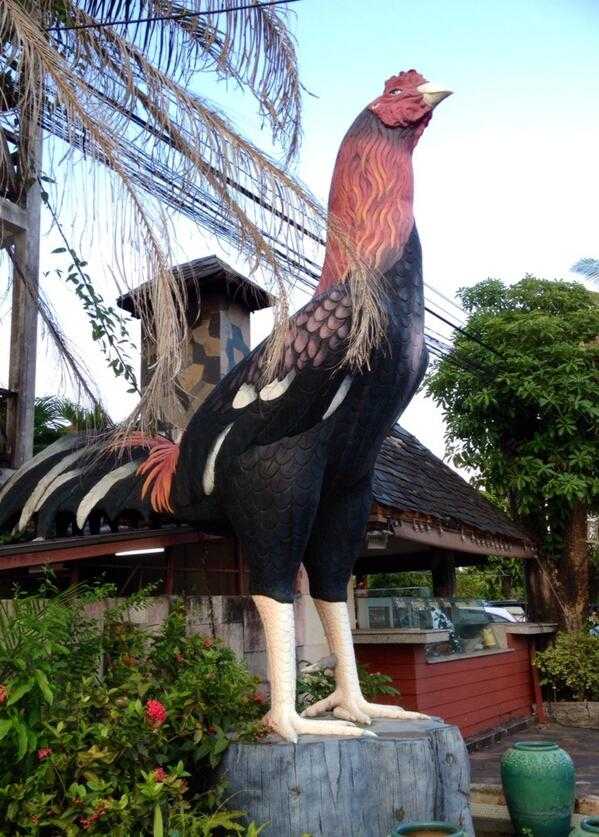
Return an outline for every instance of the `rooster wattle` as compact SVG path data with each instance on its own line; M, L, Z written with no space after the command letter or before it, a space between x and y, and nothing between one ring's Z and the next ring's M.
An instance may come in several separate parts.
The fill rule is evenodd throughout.
M352 268L348 250L331 235L316 296L291 319L281 368L275 380L264 385L265 343L260 345L219 383L191 420L178 447L167 441L138 435L131 439L132 460L119 465L116 454L87 469L91 455L81 438L48 449L18 472L0 493L0 526L20 511L19 528L36 519L39 535L44 536L55 521L75 519L78 528L133 504L197 524L227 519L242 544L250 570L250 591L262 619L266 636L271 688L270 726L289 741L304 733L360 736L370 733L350 722L368 724L373 717L424 718L396 707L368 703L360 692L346 602L348 581L362 545L370 509L373 468L383 440L414 394L427 367L420 243L414 223L412 153L437 104L448 95L412 69L387 80L383 93L359 114L341 144L334 171L329 201L329 217L345 229L354 256L380 280L386 331L370 355L368 366L354 372L344 361L356 308L348 280ZM294 581L301 562L305 565L314 599L332 652L337 656L336 689L331 696L298 715L295 708L296 665L293 602ZM329 710L341 721L315 721L311 717Z

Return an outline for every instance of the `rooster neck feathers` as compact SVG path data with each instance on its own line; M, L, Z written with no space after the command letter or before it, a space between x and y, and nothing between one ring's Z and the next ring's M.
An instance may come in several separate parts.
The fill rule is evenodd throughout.
M345 136L337 157L329 199L329 218L352 243L356 257L370 268L383 273L397 261L409 237L413 224L413 183L412 152L418 137L413 129L389 128L369 109L364 109L357 118ZM320 293L335 284L348 278L350 267L350 256L337 235L330 236L321 277L316 293Z

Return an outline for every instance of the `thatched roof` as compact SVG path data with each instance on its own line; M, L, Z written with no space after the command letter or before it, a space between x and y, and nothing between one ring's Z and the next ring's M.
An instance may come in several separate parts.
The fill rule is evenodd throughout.
M190 307L197 307L199 295L208 292L219 292L229 299L237 302L254 312L274 305L274 298L257 284L234 269L214 254L172 267L172 272L185 286ZM144 283L133 291L119 297L117 303L120 307L139 318L144 309L143 300L148 293L150 283Z
M503 511L493 504L404 429L396 425L385 441L376 462L374 482L374 500L380 504L402 512L409 512L435 519L442 527L460 531L463 527L476 530L483 535L527 542L531 540L526 531L510 519Z

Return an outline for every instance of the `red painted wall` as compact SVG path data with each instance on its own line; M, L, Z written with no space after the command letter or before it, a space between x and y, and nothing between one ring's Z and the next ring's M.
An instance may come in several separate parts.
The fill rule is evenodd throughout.
M447 722L458 726L465 738L493 729L512 719L528 717L533 713L534 689L530 663L529 640L526 636L508 635L509 651L475 657L437 662L427 662L423 646L398 644L374 645L356 644L356 656L360 663L367 665L370 671L388 674L401 694L400 704L405 708L441 717ZM387 703L396 703L392 698L380 698Z

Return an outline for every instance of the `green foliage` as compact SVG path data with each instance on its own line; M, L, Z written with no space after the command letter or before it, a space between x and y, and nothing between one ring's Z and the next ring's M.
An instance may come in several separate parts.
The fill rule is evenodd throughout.
M432 577L430 571L404 571L406 572L386 573L379 573L368 576L368 586L370 589L391 588L406 588L411 587L428 588L432 591Z
M498 556L489 556L483 565L461 568L456 574L456 595L461 597L481 599L498 600L504 598L512 598L525 599L524 569L522 560L505 558Z
M105 428L110 421L104 412L99 408L88 410L66 398L61 398L54 396L42 396L35 399L34 414L34 437L33 448L35 454L54 442L68 432Z
M214 833L258 835L259 828L243 825L243 812L226 809L225 786L214 782L214 770L233 735L260 735L263 709L255 694L257 682L227 648L211 638L185 635L185 619L182 607L175 607L159 633L151 637L127 620L126 613L145 604L142 594L115 608L105 601L111 589L82 587L60 594L47 584L38 596L20 596L0 611L0 835L108 834L123 837L131 835L210 835Z
M562 699L599 701L599 637L590 634L588 628L573 632L559 632L553 644L543 652L538 652L535 656L535 663L542 675L541 682L552 689L555 694Z
M48 193L42 188L41 197L52 216L55 225L65 244L53 250L52 254L67 254L71 260L66 270L57 267L54 272L60 278L74 285L75 291L91 326L92 339L98 342L109 366L117 378L123 376L129 387L128 392L140 394L135 372L130 357L130 351L136 352L136 346L130 339L125 318L111 306L106 305L102 296L95 288L92 279L85 269L88 263L82 260L69 242L57 216L49 201ZM50 271L45 271L44 276L48 275ZM51 180L45 176L46 181Z
M297 679L297 707L300 712L307 707L327 697L334 691L336 686L333 671L329 669L321 669L314 672L305 672ZM401 693L391 685L392 681L389 676L379 673L370 673L365 667L358 665L359 680L362 693L367 700L373 700L382 695L397 696Z
M578 283L542 280L528 275L512 287L492 278L459 292L463 305L470 314L465 330L496 350L496 354L460 334L456 337L454 358L437 362L427 378L428 393L442 406L447 424L448 448L455 464L480 472L480 483L526 523L542 544L545 554L556 555L564 548L565 533L573 506L596 507L599 500L599 479L596 466L599 456L599 377L597 373L599 309L594 296Z

